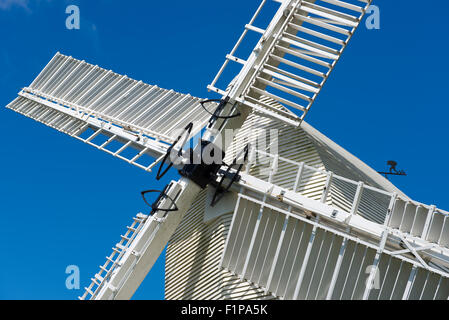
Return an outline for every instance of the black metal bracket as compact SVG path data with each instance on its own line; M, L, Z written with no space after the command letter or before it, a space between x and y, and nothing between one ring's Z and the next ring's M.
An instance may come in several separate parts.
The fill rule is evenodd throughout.
M221 100L217 99L205 100L200 102L202 108L212 116L210 120L209 121L209 129L218 119L222 119L226 120L234 118L241 116L241 114L239 110L236 114L225 116L221 115L224 109L229 102L230 98L231 97L227 97ZM213 113L208 110L205 106L206 103L210 103L211 102L217 102L218 106L217 107Z
M171 197L167 195L166 191L172 185L170 184L165 187L163 191L157 190L150 190L142 191L141 194L143 199L146 204L152 208L152 210L149 216L153 216L157 211L161 211L165 212L165 216L168 212L173 212L179 210L175 202ZM145 197L146 194L151 193L157 193L158 191L159 195L157 199L151 204L149 204L149 203ZM161 201L167 199L169 199L172 203L172 205L168 208L170 209L163 209L159 207Z
M216 186L216 189L211 202L210 206L213 207L219 202L230 189L234 183L240 179L240 173L244 165L247 161L249 156L249 151L250 147L248 143L241 152L233 161L231 165L227 165L227 169L223 174L220 180ZM230 180L227 186L223 187L223 184L226 178L229 178ZM237 161L243 152L243 162L238 164ZM239 165L235 172L231 174L231 170L233 167Z
M168 149L159 167L157 174L156 179L159 180L166 174L173 165L172 161L166 168L163 172L162 169L165 164L170 156L173 149L181 140L183 136L185 136L181 146L178 152L178 156L182 156L182 149L185 144L189 138L192 131L193 125L191 121L185 128L183 133L179 135L177 139L175 141Z

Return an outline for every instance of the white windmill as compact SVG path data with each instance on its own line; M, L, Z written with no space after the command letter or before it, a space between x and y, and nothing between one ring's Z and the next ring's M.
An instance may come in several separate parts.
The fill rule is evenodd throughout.
M167 244L166 265L166 299L447 299L449 295L449 213L411 200L379 174L303 121L365 13L372 0L274 0L279 6L268 26L263 29L252 25L268 0L264 0L208 89L222 95L221 101L207 101L142 83L58 53L29 87L23 89L8 108L54 128L149 172L159 163L158 178L173 166L180 170L181 179L170 183L160 194L149 215L138 214L80 299L130 299ZM246 60L234 56L249 31L261 34L260 41ZM265 130L278 130L278 151L272 155L269 149L261 150L253 141L265 134ZM241 64L241 71L224 90L215 86L229 61ZM228 129L240 129L235 138L220 145L219 134ZM212 149L217 154L225 153L225 161L218 164L204 161ZM202 140L191 150L183 148L189 139L204 129ZM149 156L157 161L144 164L143 159Z

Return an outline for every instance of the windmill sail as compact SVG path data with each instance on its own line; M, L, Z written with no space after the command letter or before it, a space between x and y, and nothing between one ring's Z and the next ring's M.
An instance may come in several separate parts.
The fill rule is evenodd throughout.
M146 84L64 55L57 53L30 86L23 89L17 98L6 107L85 142L141 168L150 171L156 163L144 163L144 155L154 158L159 158L166 153L168 143L172 143L178 130L190 122L194 124L192 134L198 133L204 126L210 116L199 104L200 99L188 95ZM131 148L134 152L128 152Z
M362 19L371 2L370 0L347 0L343 1L329 0L279 0L281 7L266 30L255 27L252 23L260 12L261 8L257 11L256 15L246 29L254 31L262 34L261 39L251 55L247 60L235 57L234 53L242 41L243 36L236 46L227 57L227 61L237 62L243 65L242 69L235 82L234 86L245 83L238 91L223 90L216 87L216 83L227 64L221 69L212 83L208 88L223 95L229 95L237 101L271 117L274 117L291 125L299 125L307 114L327 80ZM281 112L264 101L267 97L272 99L298 114L299 120L287 112ZM263 1L261 7L267 2Z

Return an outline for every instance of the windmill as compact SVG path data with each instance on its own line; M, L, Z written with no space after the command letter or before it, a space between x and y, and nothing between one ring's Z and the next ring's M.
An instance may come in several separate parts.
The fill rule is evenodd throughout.
M157 171L156 179L160 179L170 170L178 169L181 178L168 184L152 205L150 214L138 213L80 299L130 299L166 246L166 299L447 299L449 295L449 232L448 212L412 200L372 169L303 121L370 5L371 0L274 0L278 5L267 28L256 27L254 23L268 1L263 0L258 9L208 89L220 95L220 100L204 100L146 84L58 53L51 60L29 87L23 88L8 108L56 129L148 172ZM250 31L260 35L260 39L247 59L235 57L237 50ZM267 129L276 132L277 153L259 146L257 140ZM217 83L230 62L241 66L240 72L221 90ZM237 129L237 134L222 144L220 134ZM188 149L191 137L201 133L201 140ZM144 198L155 190L142 192ZM207 161L218 156L222 161Z

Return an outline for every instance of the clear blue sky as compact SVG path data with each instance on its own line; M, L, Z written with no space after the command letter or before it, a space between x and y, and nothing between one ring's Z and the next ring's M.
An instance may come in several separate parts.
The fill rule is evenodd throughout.
M156 184L154 176L24 117L2 108L14 98L21 87L27 86L57 51L152 84L201 97L211 97L206 88L258 5L260 0L193 1L45 0L0 0L0 133L2 140L0 151L0 299L74 299L83 292L65 289L66 265L79 265L81 272L81 284L85 287L135 214L146 209L138 192L150 188L161 188L171 178ZM393 159L410 175L396 178L392 181L407 194L416 200L449 209L448 186L448 117L449 67L447 61L449 26L449 1L431 0L426 2L432 12L423 9L421 1L391 0L373 1L381 10L381 29L368 31L363 25L358 31L307 118L308 122L374 168L386 169L386 160ZM162 299L164 288L164 260L162 256L135 295L135 299ZM77 4L81 11L81 30L65 29L65 7L70 4Z

